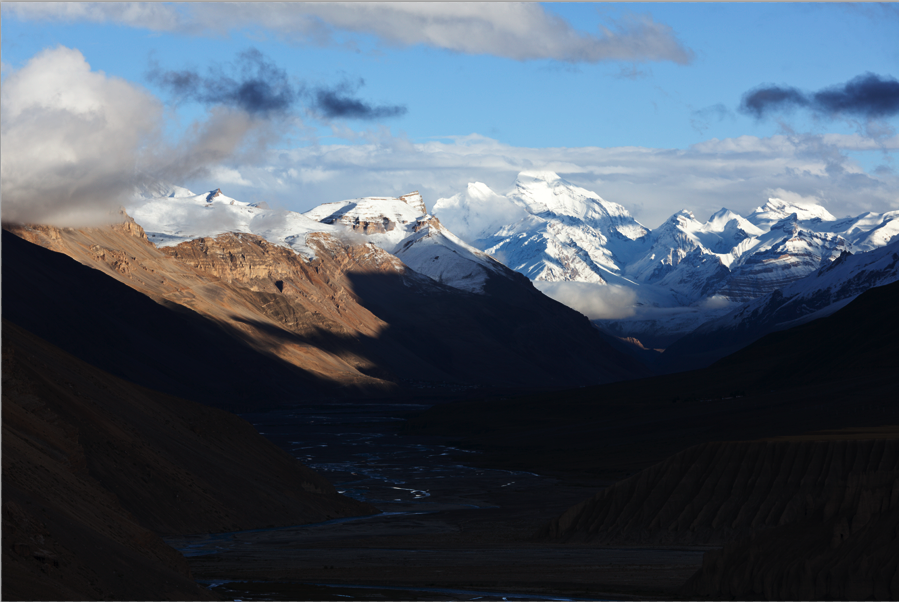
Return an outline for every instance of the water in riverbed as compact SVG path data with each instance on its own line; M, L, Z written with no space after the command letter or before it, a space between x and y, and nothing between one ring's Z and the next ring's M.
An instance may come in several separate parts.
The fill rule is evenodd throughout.
M592 591L593 576L612 567L619 573L636 570L642 580L647 566L672 583L684 580L701 560L701 551L595 550L530 542L530 537L539 525L596 492L595 486L568 483L527 472L478 468L465 462L476 457L472 452L456 449L445 440L411 436L402 431L404 418L427 407L420 404L338 403L244 415L263 435L330 480L343 494L372 504L384 512L376 516L338 519L310 525L174 538L167 541L190 558L193 572L221 594L246 599L528 599L579 599L578 592ZM574 595L558 597L555 584L561 584Z

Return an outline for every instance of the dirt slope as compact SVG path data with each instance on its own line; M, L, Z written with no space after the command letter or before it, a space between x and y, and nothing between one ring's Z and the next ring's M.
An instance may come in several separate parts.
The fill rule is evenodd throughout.
M818 515L824 520L852 511L857 512L856 524L864 524L873 512L878 513L889 507L891 496L899 504L899 435L896 440L804 441L714 442L690 448L598 493L592 498L570 509L545 527L541 535L551 539L600 543L661 544L719 544Z
M161 541L159 534L213 532L305 523L374 512L373 508L338 495L328 482L259 435L251 425L228 413L133 385L92 367L5 320L3 324L3 599L206 599L210 595L191 581L185 559Z

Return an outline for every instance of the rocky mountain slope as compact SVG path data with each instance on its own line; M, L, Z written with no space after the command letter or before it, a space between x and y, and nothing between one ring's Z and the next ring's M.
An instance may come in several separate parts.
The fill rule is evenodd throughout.
M278 237L266 230L275 242L249 232L227 232L179 242L169 237L157 246L132 219L112 227L76 230L47 227L10 227L17 235L66 254L98 271L86 280L65 276L66 288L83 291L79 306L50 292L61 287L49 274L36 286L23 286L23 301L4 309L38 334L116 374L147 385L158 381L163 391L233 408L293 402L304 397L343 394L379 395L425 387L432 390L466 386L562 386L569 383L589 384L645 375L647 370L610 346L583 316L539 293L527 279L458 241L433 218L417 217L397 254L430 266L433 278L409 268L402 260L341 226L322 224L304 216L288 215ZM90 335L91 321L74 316L93 316L102 323L138 305L160 320L144 334L98 340ZM157 199L148 204L187 202L187 210L208 218L216 211L244 213L246 206L197 195ZM113 300L114 279L147 297L134 303ZM27 281L46 267L37 260L10 273ZM214 387L197 387L193 371L219 376ZM129 333L147 321L121 317L118 328ZM113 278L96 285L105 297L92 300L92 283L102 273ZM249 223L269 223L270 210L257 209ZM193 224L215 231L223 220ZM294 221L308 230L290 235ZM143 336L150 342L128 353ZM243 370L241 356L253 357ZM205 340L221 342L208 349Z
M340 496L328 482L259 435L251 425L231 414L138 386L99 370L3 319L3 599L211 599L211 593L193 583L186 560L160 539L160 534L227 531L312 522L376 512L371 506ZM6 285L5 300L16 291Z
M68 352L119 377L156 390L232 410L282 403L286 400L318 395L343 375L349 385L370 379L321 348L287 337L277 321L264 315L256 294L206 276L161 253L135 233L142 233L131 223L120 226L79 231L48 228L16 229L20 233L65 250L88 265L3 232L4 276L3 316Z
M825 522L839 515L855 516L846 529L858 531L875 514L899 507L894 488L899 481L899 435L895 438L879 440L712 442L687 449L598 493L594 497L575 506L542 528L540 536L561 541L601 544L676 545L720 544L813 517Z

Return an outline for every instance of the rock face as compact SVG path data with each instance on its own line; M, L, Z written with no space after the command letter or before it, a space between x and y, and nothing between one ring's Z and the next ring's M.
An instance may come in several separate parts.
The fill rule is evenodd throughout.
M256 433L251 425L228 413L146 389L114 377L72 357L5 319L3 325L3 599L212 599L210 593L193 582L185 559L161 540L159 534L227 531L304 523L376 512L372 507L338 495L328 482Z

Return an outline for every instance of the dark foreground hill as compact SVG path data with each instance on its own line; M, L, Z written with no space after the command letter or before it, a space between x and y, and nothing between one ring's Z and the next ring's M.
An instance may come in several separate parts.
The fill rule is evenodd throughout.
M899 282L867 291L837 313L790 330L769 334L750 346L702 370L594 387L524 397L483 399L439 405L410 420L411 431L449 435L468 446L483 451L481 462L550 474L582 475L612 483L689 447L710 441L749 440L831 429L899 424L899 404L894 403L899 363L899 315L894 311L899 301Z
M706 553L702 569L683 586L684 597L755 599L897 599L899 587L899 406L895 401L899 362L898 283L869 290L835 314L793 329L771 334L704 370L540 396L447 404L433 408L409 422L411 430L456 436L462 444L482 451L482 464L587 478L609 486L540 529L538 539L596 546L715 545L724 548Z
M604 490L572 508L542 528L537 538L599 545L724 545L723 549L706 552L702 568L685 584L683 593L690 597L757 599L897 599L899 589L899 428L850 433L834 432L799 440L711 443L690 448Z
M338 495L331 484L259 435L251 425L232 414L130 384L84 363L4 319L3 326L2 405L3 599L209 599L210 593L193 582L185 559L160 539L160 534L228 531L316 522L336 517L375 513L375 508Z

